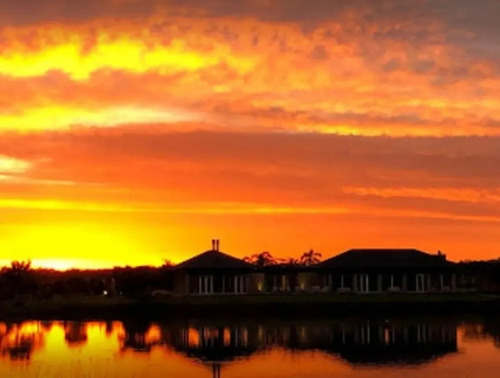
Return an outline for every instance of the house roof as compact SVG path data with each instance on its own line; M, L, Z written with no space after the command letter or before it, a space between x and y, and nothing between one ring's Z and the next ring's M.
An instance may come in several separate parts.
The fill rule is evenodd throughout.
M338 267L347 268L370 267L442 267L454 265L447 261L445 255L434 255L414 249L351 249L320 263L314 266L321 268L334 268Z
M176 266L176 268L187 269L251 269L254 267L252 265L242 260L216 250L208 250L183 262Z

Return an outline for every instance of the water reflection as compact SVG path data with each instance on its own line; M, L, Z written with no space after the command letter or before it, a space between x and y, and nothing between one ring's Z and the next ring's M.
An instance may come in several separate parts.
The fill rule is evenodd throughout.
M455 324L446 323L350 321L325 324L295 324L284 326L280 325L220 326L200 325L174 329L175 336L172 340L172 346L178 351L204 362L223 362L249 356L254 353L278 347L293 351L319 350L335 355L352 364L419 364L431 361L441 356L457 351L457 329Z
M88 338L87 335L87 325L82 322L76 322L70 321L72 322L65 322L63 325L65 333L65 339L69 347L75 347L80 346L86 344Z
M55 360L63 352L69 357L72 349L82 350L79 358L86 356L93 361L112 361L116 359L116 353L126 359L141 355L149 359L159 352L165 357L158 364L167 364L174 358L181 359L183 365L191 361L207 368L206 373L219 378L222 370L239 362L257 360L276 352L294 355L312 352L331 359L334 364L341 361L348 366L386 367L431 365L445 356L454 356L459 349L457 330L459 326L464 340L486 340L500 348L500 328L494 320L475 323L459 324L453 321L419 320L384 320L380 321L357 319L346 320L281 322L265 321L223 323L202 321L168 322L151 322L144 320L134 320L106 322L48 322L0 323L0 351L2 360L17 363L31 364L36 353L52 353ZM94 369L102 369L100 364Z
M2 357L8 357L12 360L16 360L25 361L29 360L33 352L43 346L44 340L44 329L39 323L28 322L30 323L11 323L13 324L0 323L0 348Z

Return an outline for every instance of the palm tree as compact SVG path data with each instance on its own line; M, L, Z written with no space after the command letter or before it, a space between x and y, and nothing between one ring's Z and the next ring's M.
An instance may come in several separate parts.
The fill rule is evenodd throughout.
M276 259L267 251L266 251L253 255L249 257L245 257L243 260L252 264L262 267L276 264Z
M308 266L313 265L320 262L322 257L322 254L312 249L307 252L303 253L303 254L300 259L300 261L303 265Z
M25 261L12 261L10 267L3 267L1 270L2 276L5 281L5 286L7 286L11 293L24 294L33 294L36 288L36 284L33 275L33 271L31 267L31 260Z
M31 260L26 260L28 261L12 261L11 264L10 268L5 269L8 270L13 273L19 274L20 273L29 272L31 269Z

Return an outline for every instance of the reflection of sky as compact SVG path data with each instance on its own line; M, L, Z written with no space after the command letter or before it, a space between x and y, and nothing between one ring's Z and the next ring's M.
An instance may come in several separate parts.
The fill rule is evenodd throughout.
M86 376L137 377L211 377L210 364L203 365L194 359L188 358L179 346L178 335L185 334L188 348L202 348L202 340L221 336L221 348L230 348L233 328L226 326L215 328L195 326L178 328L168 324L154 324L147 327L118 322L92 322L88 323L68 322L28 322L20 324L10 324L0 323L0 376L17 377L82 377ZM458 353L452 353L422 365L407 367L387 366L383 367L352 365L334 355L313 348L311 339L317 336L318 326L296 327L298 338L307 343L307 348L291 351L285 348L291 330L284 325L241 327L239 335L244 337L237 342L242 346L264 341L266 348L248 357L222 363L222 377L326 377L336 373L341 377L387 377L387 373L398 377L404 371L405 377L417 377L423 374L427 377L460 376L479 377L494 377L497 371L496 362L500 356L500 351L494 344L495 334L488 333L492 326L467 324L459 327L457 331ZM29 359L13 358L8 352L26 340L31 340ZM133 348L141 344L149 346L149 353L142 353Z

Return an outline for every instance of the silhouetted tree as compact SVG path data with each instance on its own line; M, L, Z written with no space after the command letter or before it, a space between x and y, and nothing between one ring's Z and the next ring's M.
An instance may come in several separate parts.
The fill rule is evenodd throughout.
M31 261L12 261L10 267L2 267L1 274L4 286L4 291L10 292L10 295L21 294L34 294L36 290L36 284L31 267Z
M162 267L172 267L176 265L172 262L172 261L168 259L164 259L163 262L164 260Z
M268 251L265 251L258 254L255 254L249 257L245 257L244 260L245 261L258 266L261 267L267 266L274 265L278 262L276 260Z
M313 265L320 262L322 257L322 254L311 249L307 252L306 252L301 256L300 261L303 265L308 266Z
M280 258L278 262L281 264L291 266L299 265L300 263L300 261L298 259L294 258L282 258L281 260Z

